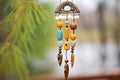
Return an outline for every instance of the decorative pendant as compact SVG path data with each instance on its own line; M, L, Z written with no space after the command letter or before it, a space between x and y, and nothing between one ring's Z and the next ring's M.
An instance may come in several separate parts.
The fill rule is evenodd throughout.
M69 62L68 57L69 53L68 55L68 49L69 51L71 46L71 67L75 66L74 65L75 58L74 49L76 45L76 41L74 40L76 40L76 36L75 31L77 28L76 18L77 19L78 19L80 15L80 12L77 6L73 3L73 0L72 1L72 2L67 0L68 1L65 1L61 3L61 0L60 0L60 4L55 11L57 23L57 27L60 29L57 31L57 34L58 46L59 52L57 57L58 61L58 64L61 66L63 59L62 51L62 47L64 47L65 52L66 50L65 56L65 60L64 71L64 75L66 80L68 79L69 71L69 67L68 62ZM64 32L64 36L63 34L62 27L65 26ZM65 40L63 43L63 35ZM62 22L62 20L65 20L65 23ZM71 35L70 33L72 31ZM71 20L72 18L72 22ZM69 30L71 29L71 31ZM64 46L63 44L64 42Z
M68 79L69 69L68 60L66 58L64 68L64 75L66 80Z
M59 50L58 59L58 64L61 66L62 61L63 57L62 53L61 49L62 50L60 46Z

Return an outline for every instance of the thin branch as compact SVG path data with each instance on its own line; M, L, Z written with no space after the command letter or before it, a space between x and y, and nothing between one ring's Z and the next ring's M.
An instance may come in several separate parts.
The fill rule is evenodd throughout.
M12 27L8 36L5 42L6 43L10 41L12 37L14 30L16 26L16 23L20 14L24 8L25 6L25 4L23 4L16 12L16 16L15 14L14 19Z

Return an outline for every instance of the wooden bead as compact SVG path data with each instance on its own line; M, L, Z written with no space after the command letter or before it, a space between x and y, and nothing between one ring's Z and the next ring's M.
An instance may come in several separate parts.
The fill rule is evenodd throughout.
M57 23L57 27L60 28L64 27L63 26L63 22L59 21Z
M69 39L69 28L65 28L65 33L64 36L65 34L65 39Z
M75 57L73 53L71 55L71 67L73 67L74 63L74 61Z
M77 28L77 24L74 22L70 24L70 28L73 30L75 30Z
M62 53L61 49L60 51L59 49L59 53Z
M71 53L74 53L74 50L71 50Z
M65 61L66 64L69 62L66 58Z
M70 37L71 40L75 40L76 38L76 34L71 34Z
M60 48L59 46L59 50L62 50L61 46Z
M64 72L65 80L68 80L69 69L69 65L67 64L65 64L64 68Z
M64 44L64 48L65 50L69 50L70 48L70 42L69 41L65 41Z
M57 59L58 57L58 62L59 66L61 66L63 58L63 55L62 54L58 54Z

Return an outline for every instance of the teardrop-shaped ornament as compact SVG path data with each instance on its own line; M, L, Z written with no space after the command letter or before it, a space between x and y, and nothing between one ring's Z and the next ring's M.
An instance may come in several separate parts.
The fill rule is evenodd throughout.
M71 66L73 69L74 63L75 56L73 52L71 55Z
M58 59L58 63L60 67L62 63L63 56L60 52L57 57Z
M65 80L68 80L69 69L69 65L66 63L64 67L64 72Z

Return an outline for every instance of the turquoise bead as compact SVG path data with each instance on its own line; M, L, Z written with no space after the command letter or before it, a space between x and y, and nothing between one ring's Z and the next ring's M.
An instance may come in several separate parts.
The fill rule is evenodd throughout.
M57 33L57 38L60 42L63 38L63 34L62 30L58 30Z

